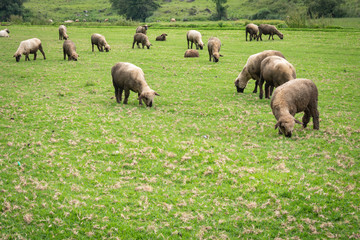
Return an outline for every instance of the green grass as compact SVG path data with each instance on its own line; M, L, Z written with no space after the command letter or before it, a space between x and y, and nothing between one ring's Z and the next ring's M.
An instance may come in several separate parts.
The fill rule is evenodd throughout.
M282 30L285 40L245 42L244 30L201 30L204 42L211 36L218 36L223 43L221 52L224 56L219 63L208 62L207 48L200 52L200 59L183 59L186 48L186 28L168 29L149 28L148 35L153 45L150 50L131 49L134 27L68 27L69 38L76 43L79 62L63 61L62 42L58 40L57 26L11 26L11 38L1 38L0 113L0 239L75 239L94 238L147 239L164 238L179 239L200 238L261 239L288 238L315 239L359 237L359 169L359 100L359 44L360 32L339 30L325 31L298 31ZM259 100L258 95L251 93L255 81L251 80L243 95L235 92L234 81L250 55L266 49L279 49L296 68L298 77L313 79L319 90L320 131L314 131L310 123L307 130L297 126L291 140L279 135L274 128L275 120L267 100ZM149 86L160 94L152 108L138 106L135 93L131 93L128 105L116 104L110 73L111 67L118 61L130 62L142 68ZM21 41L35 36L42 40L47 59L43 61L41 53L36 61L25 62L23 56L18 64L12 56ZM112 49L109 53L91 52L90 37L92 33L104 34ZM162 32L169 34L166 42L153 41ZM302 113L295 116L301 120Z

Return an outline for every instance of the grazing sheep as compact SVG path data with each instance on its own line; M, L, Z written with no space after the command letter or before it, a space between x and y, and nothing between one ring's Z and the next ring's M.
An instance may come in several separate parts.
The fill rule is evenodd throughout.
M44 58L44 60L46 59L45 54L42 47L40 39L36 38L32 38L21 42L18 48L13 57L15 57L17 62L19 62L22 55L25 55L25 61L29 60L30 62L29 54L34 54L34 60L36 60L37 54L37 50L39 50L42 54Z
M76 52L76 47L74 43L70 40L65 40L63 44L63 48L64 60L66 60L66 54L68 57L68 61L72 60L77 61L77 60L79 56Z
M144 26L140 26L136 28L136 33L142 33L146 35L148 29L148 25L142 25Z
M199 52L197 50L193 49L189 49L185 52L184 56L185 58L194 57L199 57Z
M202 50L203 50L204 42L203 44L201 37L202 39L201 33L195 30L191 30L187 32L187 38L188 50L189 48L189 42L191 42L191 50L193 46L193 44L194 42L197 50L200 48Z
M239 92L243 93L244 90L248 82L251 78L257 81L255 83L255 88L253 92L253 93L257 93L257 87L259 83L260 77L260 69L261 63L266 57L271 56L279 56L285 58L283 54L281 52L272 50L265 50L265 51L252 55L249 57L243 69L238 76L235 81L235 87L237 88L237 92Z
M266 58L261 62L260 71L260 82L259 86L260 90L259 98L262 99L263 97L263 85L266 81L265 88L265 98L270 98L270 96L274 87L277 87L291 80L296 78L296 73L295 69L292 64L285 59L281 57L277 56L270 56ZM272 88L270 92L270 87Z
M10 31L7 29L3 29L5 30L1 30L0 33L0 37L9 37L9 35Z
M121 103L123 90L125 90L125 98L123 103L126 104L128 103L128 99L130 94L130 90L138 94L139 105L142 105L142 101L144 101L147 107L152 107L155 95L159 96L160 95L149 87L145 80L144 73L142 69L130 63L124 62L119 62L112 67L111 71L113 83L115 90L115 94L117 103Z
M102 49L104 48L106 52L109 52L110 48L111 49L109 44L107 42L104 36L103 36L99 34L94 34L91 36L92 52L94 52L94 45L96 45L99 51L101 52L105 51Z
M176 22L176 19L175 18L171 18L170 22Z
M209 55L209 60L210 62L212 57L214 62L218 62L220 57L222 57L224 56L219 54L219 53L221 46L221 41L217 38L215 37L211 37L208 41L208 46L207 44Z
M319 129L319 113L317 108L318 104L318 91L316 86L311 80L305 79L294 79L282 85L275 90L273 96L271 100L271 108L274 115L277 121L275 129L279 128L279 134L283 134L287 137L291 137L294 127L295 123L302 124L305 129L309 122L311 117L313 118L313 128L317 130ZM302 119L302 123L294 118L295 114L301 112L305 112L305 113Z
M152 45L149 41L147 36L145 34L141 33L137 33L134 35L134 39L132 47L133 49L136 42L137 45L139 49L140 47L139 43L143 44L142 45L142 47L143 49L145 45L146 46L148 50Z
M67 40L69 37L66 32L67 30L66 26L62 25L60 25L59 28L59 40Z
M275 26L267 24L260 24L258 28L259 28L259 33L257 37L257 41L258 41L260 37L261 42L262 40L262 34L267 35L269 34L269 39L268 39L269 41L271 36L273 41L274 40L273 36L274 34L278 35L280 39L283 39L283 34L277 30L277 28Z
M247 40L248 34L249 32L250 41L252 41L252 39L257 39L257 36L259 29L257 25L251 23L246 25L246 42Z
M156 41L166 41L166 38L167 34L165 33L161 34L160 36L156 37Z

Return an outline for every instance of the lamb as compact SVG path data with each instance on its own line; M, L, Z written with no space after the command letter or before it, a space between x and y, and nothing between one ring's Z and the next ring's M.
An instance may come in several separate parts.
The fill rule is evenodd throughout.
M0 33L0 37L9 37L9 35L10 31L7 29L3 29L5 30L1 30Z
M270 56L266 58L261 62L260 71L260 82L259 86L260 90L259 98L262 99L263 97L263 85L266 80L265 89L265 98L270 98L270 96L274 87L277 87L291 80L296 78L296 73L295 69L292 64L285 59L281 57L277 56ZM270 87L272 88L270 92Z
M66 26L64 25L60 25L59 28L59 40L67 40L69 37L66 32L67 30Z
M273 50L265 50L265 51L252 55L249 57L243 69L238 76L235 81L235 87L237 88L237 92L243 93L244 90L248 82L251 78L257 81L255 83L255 88L253 92L253 93L257 93L257 88L260 78L260 69L261 63L266 57L271 56L279 56L285 58L283 54L281 52Z
M187 38L188 50L189 48L189 42L191 42L191 50L193 46L193 42L195 44L197 51L200 47L201 50L203 50L204 42L203 44L201 37L202 39L201 33L195 30L191 30L187 32Z
M68 61L72 60L77 61L77 60L79 56L76 52L76 47L74 43L70 40L65 40L63 44L63 48L64 60L66 60L66 54L68 57Z
M148 27L148 25L142 25L144 26L140 26L136 28L136 33L142 33L146 35Z
M119 62L114 65L111 70L113 85L115 89L115 95L117 103L121 103L123 90L125 90L125 98L123 103L126 104L128 103L128 99L130 94L130 90L138 94L139 105L142 105L142 101L144 101L147 107L152 107L154 96L161 96L149 87L145 80L144 73L142 69L130 63L124 62Z
M223 55L219 54L219 53L221 46L221 42L218 38L214 37L211 37L208 41L208 46L207 44L209 55L209 60L210 62L212 57L214 62L218 62L220 57L223 57Z
M140 48L139 43L143 44L142 45L142 47L143 49L145 45L146 46L148 50L152 45L149 41L147 36L145 34L141 33L137 33L134 35L134 39L132 47L133 49L136 42L137 45L139 49Z
M21 42L18 48L13 57L15 57L17 62L19 62L22 55L25 55L25 61L29 60L30 62L29 54L34 54L34 60L36 60L37 54L37 50L39 50L42 54L44 58L44 60L46 59L45 54L42 47L41 42L41 40L37 38L33 38Z
M161 34L160 36L156 37L156 41L166 41L166 38L167 34L165 33Z
M109 44L107 42L104 36L103 36L99 34L94 34L91 36L92 52L94 52L94 45L96 45L99 51L101 52L105 51L102 49L104 48L106 52L109 52L110 48L111 49Z
M259 30L258 26L252 23L246 25L246 42L247 40L248 34L249 32L250 41L252 41L252 39L257 39L257 35Z
M258 41L260 37L261 42L262 40L262 34L267 35L269 34L269 39L268 39L269 41L271 36L273 41L274 40L273 36L274 34L278 35L280 39L283 39L283 34L277 30L277 28L275 26L267 24L260 24L258 28L259 28L259 33L257 37L257 41Z
M197 50L193 49L189 49L185 52L184 56L185 58L194 57L199 57L199 52Z
M275 129L279 128L279 134L283 134L287 137L291 137L294 127L295 123L302 124L305 129L309 122L311 117L313 118L313 129L318 130L319 128L319 112L317 108L318 106L318 91L316 86L311 80L305 79L294 79L282 85L275 90L273 96L271 100L271 108L274 115L277 121ZM295 114L300 112L304 112L304 115L302 119L302 123L294 118Z

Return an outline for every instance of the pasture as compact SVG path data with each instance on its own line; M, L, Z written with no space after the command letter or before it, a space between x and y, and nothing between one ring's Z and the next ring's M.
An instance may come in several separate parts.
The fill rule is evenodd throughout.
M58 40L58 26L9 26L11 38L0 38L0 131L0 239L188 239L332 239L360 238L360 158L360 95L359 91L360 31L332 30L301 31L281 30L285 40L269 40L245 42L245 30L200 30L205 44L211 36L217 36L222 42L220 63L210 63L206 47L200 53L200 58L185 59L187 28L159 29L149 27L148 36L153 45L150 49L131 49L135 27L68 27L68 34L77 47L78 62L63 61L62 41ZM234 82L250 55L269 49L280 50L297 70L297 77L313 79L319 90L320 131L312 130L312 120L306 129L297 124L292 139L277 134L269 99L259 100L258 94L253 94L254 80L250 80L243 94L236 93ZM154 107L138 106L137 95L131 91L128 105L116 104L110 71L112 66L119 61L130 62L142 68L149 86L161 95L155 98ZM23 56L18 64L13 57L21 41L33 37L41 39L47 60L38 54L37 60L25 62ZM94 33L103 34L112 48L110 52L91 52L90 36ZM168 34L167 42L156 42L154 38L164 32ZM301 120L303 114L296 114L296 118Z

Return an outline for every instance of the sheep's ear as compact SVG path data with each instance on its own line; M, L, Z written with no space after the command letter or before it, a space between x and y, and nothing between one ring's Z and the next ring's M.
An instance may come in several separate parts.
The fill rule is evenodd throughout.
M275 130L279 127L280 123L279 120L275 125Z
M224 57L224 56L220 54L220 57Z
M156 92L153 93L157 96L161 96Z
M295 118L295 123L300 124L302 125L303 123L296 119Z

